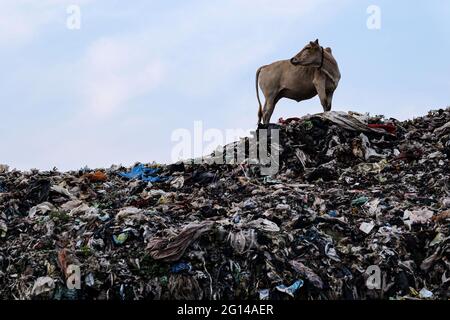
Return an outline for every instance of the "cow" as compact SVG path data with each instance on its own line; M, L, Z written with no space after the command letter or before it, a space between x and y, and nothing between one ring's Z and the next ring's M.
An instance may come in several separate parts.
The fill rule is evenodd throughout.
M322 104L324 112L331 110L333 94L337 87L341 77L338 65L332 54L331 48L322 48L318 39L308 43L300 52L291 59L278 61L271 64L260 67L256 73L256 92L259 105L258 116L258 127L263 119L263 124L269 124L272 115L276 104L281 98L288 98L298 102L310 99L318 95ZM259 86L265 97L265 103L263 109L259 95Z

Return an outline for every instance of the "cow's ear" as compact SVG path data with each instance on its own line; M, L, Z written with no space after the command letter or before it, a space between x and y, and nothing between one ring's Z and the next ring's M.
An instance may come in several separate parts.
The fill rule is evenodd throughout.
M316 46L317 45L319 45L319 40L317 38L315 41Z

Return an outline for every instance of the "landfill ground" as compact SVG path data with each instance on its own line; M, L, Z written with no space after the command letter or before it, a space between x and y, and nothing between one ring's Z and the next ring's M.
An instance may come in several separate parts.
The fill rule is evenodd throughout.
M83 300L218 299L286 300L385 299L429 299L448 300L450 296L450 181L449 177L450 137L450 109L446 108L408 121L334 112L281 121L271 129L280 128L279 172L271 177L261 175L261 166L247 162L235 165L201 164L139 165L129 168L114 166L108 169L85 169L68 172L34 170L22 172L0 165L0 299L79 299Z

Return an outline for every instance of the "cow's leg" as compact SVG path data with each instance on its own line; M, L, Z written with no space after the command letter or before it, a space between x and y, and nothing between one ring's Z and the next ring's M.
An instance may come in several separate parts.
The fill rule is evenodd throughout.
M270 96L271 97L267 97L265 104L263 118L263 124L267 125L268 123L269 125L270 121L272 114L273 114L276 103L276 97Z
M332 107L332 103L334 92L334 90L330 90L332 91L327 91L326 96L327 94L327 109L324 111L330 111Z
M320 77L313 80L314 84L319 97L324 111L330 111L331 109L331 99L328 99L328 96L326 90L326 79L322 77Z
M260 123L264 124L264 121L265 117L264 117L266 109L267 103L267 97L264 102L263 107L260 113L258 113L258 123L257 125L258 127L262 124Z

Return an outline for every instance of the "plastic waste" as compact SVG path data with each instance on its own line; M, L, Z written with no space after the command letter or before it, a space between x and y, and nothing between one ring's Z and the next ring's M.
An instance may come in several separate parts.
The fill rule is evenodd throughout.
M296 280L292 285L288 286L283 285L279 285L275 288L279 291L287 294L294 298L295 293L302 287L304 283L303 280Z
M22 171L0 166L0 297L7 299L72 299L97 300L200 299L212 300L301 299L315 300L364 299L406 300L411 299L448 300L450 279L448 267L450 208L450 129L450 108L405 121L354 113L329 113L290 119L270 128L279 130L278 171L269 177L261 173L262 165L245 156L243 162L230 165L181 163L166 165L138 164L129 168L118 166L96 169L84 168L73 171ZM80 266L81 291L66 288L70 266ZM367 277L378 267L386 282L380 290L367 287ZM242 138L247 145L255 138Z
M132 168L130 172L120 172L119 175L125 178L130 179L137 179L141 180L145 182L159 182L163 180L164 180L164 178L156 175L159 170L158 168L148 168L143 165L144 164L139 164Z

